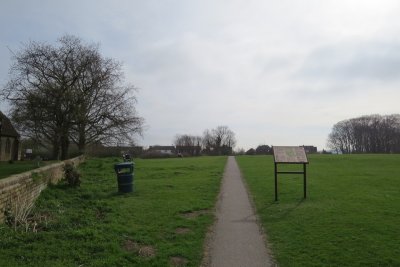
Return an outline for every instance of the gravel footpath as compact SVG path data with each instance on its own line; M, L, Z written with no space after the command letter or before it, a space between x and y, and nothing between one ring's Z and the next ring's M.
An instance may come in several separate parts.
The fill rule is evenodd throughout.
M207 255L209 257L207 265L215 267L234 266L246 267L269 266L276 266L273 262L266 247L262 231L258 223L251 204L249 200L249 196L243 182L238 166L234 157L229 157L226 165L219 198L217 204L216 215L217 219L213 228L209 242Z

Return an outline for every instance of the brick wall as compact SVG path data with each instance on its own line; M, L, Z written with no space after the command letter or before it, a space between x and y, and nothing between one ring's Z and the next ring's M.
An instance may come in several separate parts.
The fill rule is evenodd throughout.
M63 178L63 168L66 163L72 163L77 166L84 161L83 155L75 158L46 166L27 172L10 176L10 177L0 180L0 222L4 222L4 212L7 206L12 201L23 198L33 201L39 196L42 190L46 188L49 183L55 184Z

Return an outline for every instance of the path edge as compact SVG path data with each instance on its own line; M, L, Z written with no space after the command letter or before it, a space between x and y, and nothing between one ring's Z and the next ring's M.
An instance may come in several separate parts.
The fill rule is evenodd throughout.
M222 187L224 180L225 172L228 164L229 156L226 156L226 161L220 182L220 185L218 194L216 198L214 206L212 210L213 219L213 223L208 227L207 232L205 238L203 242L203 247L202 260L200 266L201 267L206 267L210 266L211 260L211 252L210 254L211 243L212 243L215 230L218 219L216 215L217 209L220 202L220 200L222 196Z
M252 211L256 220L256 224L257 224L259 228L265 245L268 253L270 257L270 262L272 267L277 267L280 265L278 265L274 254L273 253L271 244L270 244L268 236L260 218L258 214L257 209L255 205L254 199L247 182L240 167L240 166L236 160L236 156L235 155L234 160L235 160L240 172L240 176L247 192L248 197Z

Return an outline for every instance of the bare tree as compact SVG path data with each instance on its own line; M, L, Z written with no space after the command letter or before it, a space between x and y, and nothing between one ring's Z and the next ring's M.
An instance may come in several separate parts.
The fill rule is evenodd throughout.
M372 115L355 118L339 122L333 126L332 131L329 135L328 140L328 146L335 151L342 153L400 153L400 115L395 114L393 115Z
M199 155L201 150L201 146L202 142L201 137L197 136L189 135L176 135L174 142L174 144L176 147L176 149L179 153L193 155L191 156Z
M126 143L131 142L134 134L141 133L143 123L143 119L137 116L135 107L136 99L134 95L135 89L133 86L129 86L123 84L123 74L121 70L121 64L111 59L103 58L99 53L97 48L93 46L82 54L81 58L82 62L81 65L87 66L78 78L74 89L75 93L74 97L76 106L73 128L71 138L77 144L80 151L84 152L86 144L102 142L107 143L121 142Z
M229 129L229 127L225 126L219 126L217 127L211 131L213 137L214 143L214 148L217 154L231 154L232 152L232 148L236 145L236 141L234 132Z
M203 144L207 153L219 155L224 155L231 154L236 143L235 135L233 131L228 128L230 127L224 126L219 126L214 129L210 130L205 130L203 134Z
M72 140L77 144L81 152L84 152L85 145L92 142L109 142L122 139L129 141L133 135L141 132L143 119L137 116L135 109L134 87L123 85L123 75L120 64L114 60L101 57L97 45L86 45L77 37L66 35L58 40L58 46L54 46L43 43L31 42L20 51L14 55L10 72L11 76L9 81L1 93L3 97L11 102L11 108L12 117L23 134L33 138L43 144L51 144L53 149L53 157L63 159L67 158L69 145Z
M214 142L213 137L210 130L206 129L203 133L202 142L205 153L210 154L211 154L212 150L213 150Z
M227 127L227 129L223 144L223 145L232 149L233 148L236 146L236 142L235 133Z
M199 154L202 148L202 153L212 155L229 155L233 153L233 148L235 147L236 143L235 133L226 126L219 126L214 129L207 129L203 132L203 136L183 135L176 135L173 142L177 149L193 155L195 154Z
M176 135L173 143L174 143L175 146L194 146L195 144L195 136L193 136L184 134L182 135Z
M75 80L70 76L70 71L68 66L69 58L74 56L65 46L64 49L56 49L50 45L31 42L21 51L14 55L14 62L11 68L11 78L6 87L2 90L2 94L6 99L11 100L12 112L12 117L19 127L23 134L34 138L40 142L46 142L53 145L53 156L58 158L61 148L61 158L65 158L68 151L69 141L68 137L71 124L71 116L73 112L71 108L71 93L69 89Z

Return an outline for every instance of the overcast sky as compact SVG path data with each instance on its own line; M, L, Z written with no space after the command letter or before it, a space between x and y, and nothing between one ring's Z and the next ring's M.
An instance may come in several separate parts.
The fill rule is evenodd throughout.
M338 121L367 114L385 114L400 113L400 1L394 0L301 0L158 0L94 1L58 0L39 1L1 0L0 8L0 86L7 82L11 56L9 49L16 51L30 40L53 43L64 34L76 35L88 43L100 43L102 55L123 61L126 81L139 88L137 110L145 118L147 127L143 138L137 139L140 145L171 145L175 134L201 135L203 130L226 124L235 132L238 141L237 148L254 148L260 144L277 145L316 145L320 151L326 146L326 140L332 126ZM0 109L7 112L7 105L2 101Z

